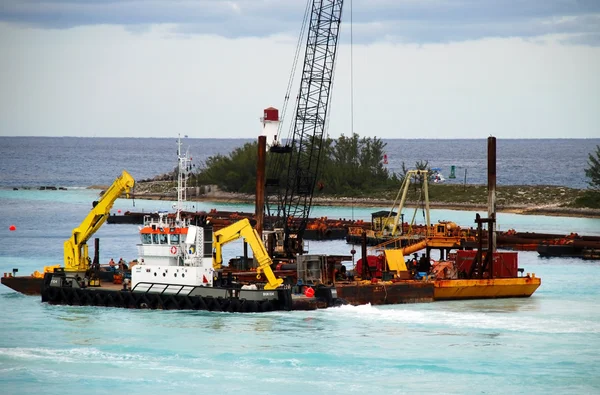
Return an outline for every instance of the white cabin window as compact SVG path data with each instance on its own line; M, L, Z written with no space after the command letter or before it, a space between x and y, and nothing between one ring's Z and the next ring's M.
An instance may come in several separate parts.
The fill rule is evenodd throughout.
M168 238L167 234L160 234L159 237L160 244L167 244L168 242Z
M179 234L171 234L170 237L170 244L179 244Z
M158 234L152 234L152 240L153 244L159 244L158 238Z
M151 234L142 234L141 236L142 240L142 244L150 244L152 243L152 239Z

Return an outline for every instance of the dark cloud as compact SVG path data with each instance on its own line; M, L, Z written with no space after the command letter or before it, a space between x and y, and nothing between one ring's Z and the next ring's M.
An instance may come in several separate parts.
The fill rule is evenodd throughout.
M354 41L367 42L385 40L420 43L470 40L485 37L531 37L547 34L571 34L569 42L600 45L600 0L354 0L352 13ZM44 0L3 0L0 5L0 21L30 24L48 28L67 28L84 25L107 24L125 25L129 29L134 31L145 25L160 23L175 24L178 32L188 34L213 34L231 38L253 36L261 37L276 34L295 34L299 31L306 2L299 0L242 0L238 1L200 0ZM346 0L343 19L347 23L350 19L350 2Z
M398 22L382 22L376 25L356 24L354 28L354 37L360 37L364 40L373 41L389 36L388 41L396 41L412 43L453 42L477 39L485 37L514 37L529 38L549 34L557 34L568 35L568 39L562 40L566 42L593 45L600 45L600 40L595 40L600 34L600 15L585 15L573 17L556 17L556 19L547 19L537 18L533 19L521 18L515 18L510 24L500 21L461 23L453 21L446 21L428 24L421 21L409 20L402 20L398 27Z

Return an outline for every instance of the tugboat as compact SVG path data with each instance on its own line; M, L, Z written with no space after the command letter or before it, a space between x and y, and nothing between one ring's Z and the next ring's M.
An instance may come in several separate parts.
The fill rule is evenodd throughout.
M97 202L81 224L73 230L71 238L64 243L64 266L44 267L44 273L35 273L27 278L10 276L2 278L2 283L14 289L20 290L10 285L28 283L30 289L41 282L41 300L51 304L84 305L131 308L166 309L184 309L235 312L264 312L278 310L301 310L329 307L340 303L335 296L335 288L321 288L316 291L308 286L304 294L292 294L291 284L283 285L283 279L276 277L271 268L272 262L260 238L247 218L214 232L208 222L192 224L182 214L186 197L186 181L191 170L190 161L186 154L181 154L181 141L178 139L178 197L174 215L165 213L157 218L148 215L140 232L141 242L138 246L139 259L131 268L131 278L115 281L104 281L100 280L99 265L89 259L87 242L106 220L115 201L124 192L127 197L135 181L125 170ZM223 245L241 238L251 246L257 266L250 281L246 275L240 280L230 271L221 270Z

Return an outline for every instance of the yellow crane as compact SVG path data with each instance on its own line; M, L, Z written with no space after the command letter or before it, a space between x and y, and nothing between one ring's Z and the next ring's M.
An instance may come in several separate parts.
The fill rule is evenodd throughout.
M248 219L244 219L213 233L213 247L215 251L213 262L213 267L221 267L222 261L222 247L229 242L242 238L249 244L253 252L254 258L258 263L257 272L264 271L268 283L264 286L265 290L273 290L280 286L284 280L280 278L276 278L270 266L272 262L258 233L251 225Z
M466 236L460 234L460 228L453 222L440 220L438 224L432 225L430 221L430 216L428 186L429 172L426 170L408 170L402 185L397 195L389 215L383 224L392 230L388 233L392 238L371 248L373 250L383 250L389 269L400 276L400 272L408 270L405 263L404 257L425 248L438 248L443 249L460 248L461 240L465 240L470 239ZM410 223L408 234L397 236L397 232L402 223L399 227L399 220L406 201L408 191L411 179L423 181L423 196L425 204L425 233L421 235L422 239L412 243L412 228L415 222L417 209L416 207ZM398 201L399 201L397 214L394 219L391 217ZM400 248L395 245L402 245L401 240L403 239L411 243Z
M90 262L87 242L90 238L104 223L110 214L110 210L117 199L125 192L128 199L129 193L135 182L133 178L125 169L122 173L103 194L99 200L94 202L92 209L79 226L73 229L71 237L64 242L64 268L65 272L86 272L89 268ZM57 266L46 266L43 272L53 272Z
M427 229L429 229L431 224L429 214L429 203L428 184L429 172L426 170L410 170L406 172L403 182L394 202L386 223L387 224L393 223L390 234L393 238L397 235L398 223L401 217L401 213L404 207L411 179L417 179L421 178L423 181L423 190L425 203L426 225ZM401 195L400 203L399 201L397 214L393 220L390 218L396 205ZM418 207L416 207L410 225L414 224L416 214Z

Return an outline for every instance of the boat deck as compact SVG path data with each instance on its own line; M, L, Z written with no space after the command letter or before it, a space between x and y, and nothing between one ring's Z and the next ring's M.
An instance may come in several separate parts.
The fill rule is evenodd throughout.
M332 307L331 298L336 297L337 304L348 303L353 305L370 304L376 305L427 302L445 300L487 299L491 298L530 297L541 284L541 279L533 275L515 278L483 279L437 280L422 281L418 280L410 280L378 282L373 283L365 281L339 282L335 283L335 296L319 294L319 287L312 298L303 294L287 292L291 299L291 310L314 310L320 308ZM43 279L30 276L6 276L1 279L2 284L20 293L38 296L42 294ZM132 292L119 292L125 290L123 285L108 281L101 281L101 287L90 287L78 289L93 295L118 294L131 296ZM163 295L167 297L172 295Z

